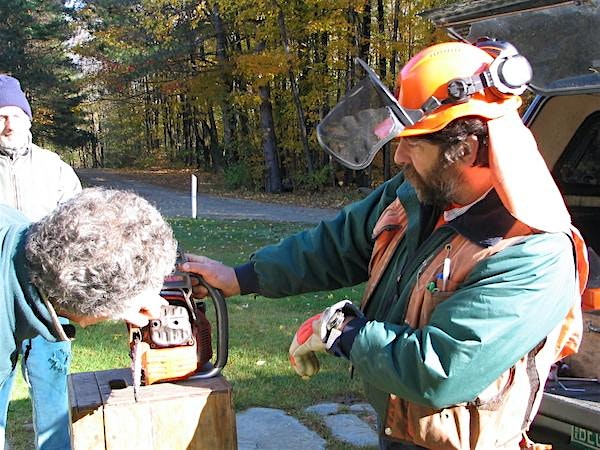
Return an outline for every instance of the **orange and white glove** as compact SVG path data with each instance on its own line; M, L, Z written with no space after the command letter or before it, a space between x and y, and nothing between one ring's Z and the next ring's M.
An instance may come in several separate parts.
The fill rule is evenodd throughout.
M314 352L322 352L331 351L332 347L341 335L347 323L355 317L364 317L362 312L348 300L342 300L328 308L322 313L311 317L300 326L293 339L289 351L289 356L291 364L297 374L306 379L318 373L320 365Z
M308 319L300 326L293 339L289 349L289 356L290 362L296 373L304 379L307 379L319 372L320 364L314 352L325 352L326 348L321 338L321 328L322 312Z

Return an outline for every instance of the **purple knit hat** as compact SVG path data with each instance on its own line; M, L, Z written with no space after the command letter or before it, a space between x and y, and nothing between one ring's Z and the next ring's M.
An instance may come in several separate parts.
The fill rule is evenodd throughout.
M32 120L32 114L30 106L27 100L18 80L8 75L0 75L0 107L9 106L13 106L20 107Z

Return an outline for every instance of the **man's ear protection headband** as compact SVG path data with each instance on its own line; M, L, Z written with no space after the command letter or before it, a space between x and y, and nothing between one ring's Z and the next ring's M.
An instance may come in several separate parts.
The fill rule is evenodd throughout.
M527 59L518 53L517 49L512 44L502 41L497 41L483 38L474 44L494 57L494 61L483 73L469 77L451 80L448 84L448 98L441 103L459 103L467 101L469 97L478 92L488 89L501 99L514 95L521 95L525 90L532 77L532 69Z
M531 66L527 59L510 43L503 41L498 41L487 38L481 38L474 45L490 54L495 59L483 73L467 77L456 78L448 82L447 87L448 98L440 99L432 96L415 112L411 112L410 117L416 122L424 116L433 112L442 106L450 104L463 103L476 93L486 90L491 92L500 99L522 94L531 80L533 74Z

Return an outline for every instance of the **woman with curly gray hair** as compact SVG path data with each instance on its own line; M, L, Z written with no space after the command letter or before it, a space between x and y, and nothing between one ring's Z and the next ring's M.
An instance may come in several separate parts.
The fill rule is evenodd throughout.
M39 335L51 341L67 338L57 319L57 313L84 326L103 320L122 319L140 326L145 325L152 316L157 316L165 301L158 295L164 278L172 271L175 262L176 246L172 230L153 206L139 196L128 192L91 187L63 204L39 222L32 224L19 211L0 204L0 386L16 362L17 350L23 340Z
M130 192L94 188L85 190L74 202L67 202L59 206L56 213L33 225L27 239L26 256L33 283L50 298L55 308L63 313L92 317L121 318L148 296L157 296L165 276L173 269L176 247L172 232L158 211L142 198Z

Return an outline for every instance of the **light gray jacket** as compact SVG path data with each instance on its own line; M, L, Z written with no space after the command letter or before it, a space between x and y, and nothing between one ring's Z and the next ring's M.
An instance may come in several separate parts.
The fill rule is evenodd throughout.
M30 221L37 221L50 212L60 203L65 201L81 191L81 184L73 169L67 164L55 153L44 149L34 144L30 144L28 153L21 155L16 155L14 159L0 152L0 204L5 204L20 210Z

